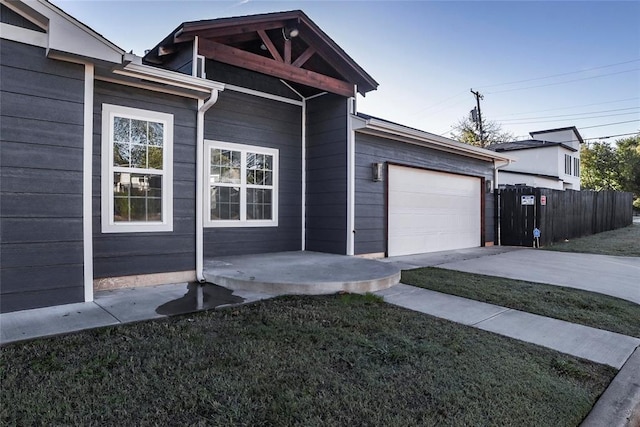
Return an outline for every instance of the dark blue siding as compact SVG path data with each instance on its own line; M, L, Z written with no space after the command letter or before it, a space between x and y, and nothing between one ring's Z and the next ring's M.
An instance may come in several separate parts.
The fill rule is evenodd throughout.
M356 160L355 183L356 189L355 204L355 254L361 254L386 252L386 226L387 216L386 175L380 183L372 181L372 163L389 162L446 172L475 176L492 180L493 169L491 163L454 154L364 134L356 133ZM490 242L494 241L494 217L493 194L485 194L485 241Z
M0 239L0 311L5 312L84 301L83 276L82 188L84 70L81 65L47 59L44 49L5 40L0 43L0 98L0 182L0 227L2 231ZM2 5L2 21L31 28L29 24L21 21Z
M206 60L206 74L209 79L259 91L270 94L288 98L299 101L300 97L277 78L245 69L222 63L210 60Z
M204 228L204 256L208 257L301 250L301 191L301 159L302 155L301 142L302 110L300 106L226 90L220 94L218 102L206 113L205 128L205 139L279 149L279 186L278 227Z
M307 191L306 206L306 250L342 254L346 254L347 200L347 99L330 93L307 101L307 125L306 180Z
M196 101L171 95L97 81L94 95L93 210L94 278L195 270L195 161L196 139ZM101 233L101 133L102 103L174 114L174 178L173 189L174 195L173 232L141 233Z

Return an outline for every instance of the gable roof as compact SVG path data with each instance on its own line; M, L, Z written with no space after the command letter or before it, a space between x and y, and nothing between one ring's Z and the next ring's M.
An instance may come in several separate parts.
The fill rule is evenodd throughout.
M321 90L347 96L354 96L354 85L362 95L377 88L378 83L304 13L299 10L271 13L247 16L185 22L180 25L145 55L144 62L161 65L187 43L190 47L198 36L198 53L210 59L228 64L281 78L293 83L308 95L308 88L315 88L311 95Z
M511 162L516 160L513 157L461 142L445 137L382 119L362 113L358 113L352 116L352 124L354 131L361 133L368 134L398 141L427 147L438 150L487 161L498 161Z
M502 152L515 151L529 149L544 148L549 147L560 146L564 148L573 152L577 151L576 149L564 143L558 142L545 141L539 140L531 139L529 140L525 140L502 143L493 144L487 147L487 149L497 152Z
M48 55L57 54L69 55L89 58L110 63L121 63L124 54L123 50L89 27L74 18L56 6L46 0L21 1L13 0L2 0L3 5L45 31L45 39Z
M554 133L564 131L572 131L575 135L580 143L584 143L584 141L582 137L575 126L570 126L572 127L567 127L538 131L530 132L530 136L535 139L536 139L536 135L541 135L549 133Z

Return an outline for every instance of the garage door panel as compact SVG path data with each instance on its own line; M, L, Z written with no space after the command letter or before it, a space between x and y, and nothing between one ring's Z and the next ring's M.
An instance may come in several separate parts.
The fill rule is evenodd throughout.
M389 166L389 240L388 251L390 256L430 252L480 246L481 240L481 180L476 178L398 166Z

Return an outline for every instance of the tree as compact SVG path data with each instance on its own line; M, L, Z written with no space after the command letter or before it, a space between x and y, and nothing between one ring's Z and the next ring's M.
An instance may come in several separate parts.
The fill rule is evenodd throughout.
M601 190L616 190L634 193L634 206L640 210L640 134L635 136L617 140L614 146L604 142L585 144L581 147L581 185L584 189Z
M581 166L581 188L599 191L602 190L620 190L618 183L617 156L615 147L605 142L596 142L588 144L582 144L580 158Z
M513 141L515 138L513 134L503 130L500 124L494 121L489 121L482 118L483 136L483 141L481 141L479 129L469 116L462 119L454 126L454 130L451 134L451 138L461 142L485 148L489 145L494 144Z
M630 192L634 194L634 204L635 208L640 210L640 133L638 135L616 141L617 147L617 156L619 168L619 184L622 190Z

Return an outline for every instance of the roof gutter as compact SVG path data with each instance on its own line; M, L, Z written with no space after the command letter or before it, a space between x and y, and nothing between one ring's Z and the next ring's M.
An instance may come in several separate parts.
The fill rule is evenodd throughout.
M126 54L124 60L125 64L123 68L114 69L113 73L119 75L143 80L198 92L202 92L205 98L204 94L208 94L215 90L224 90L225 84L188 75L173 71L166 70L151 66L141 64L141 58L132 54Z
M496 161L510 162L514 160L512 157L474 146L456 141L448 138L400 125L373 118L364 119L356 116L352 116L353 127L355 131L389 138L403 142L430 147L440 150L463 155L487 161Z

